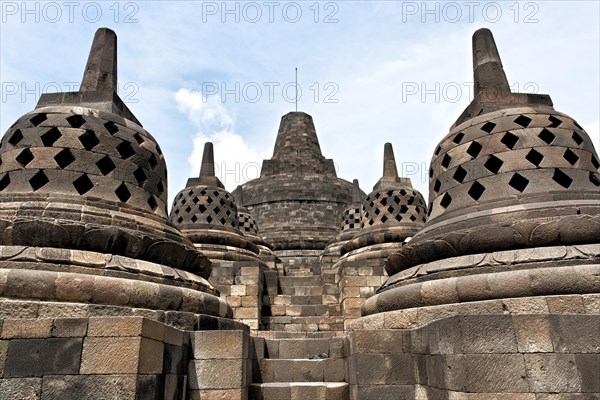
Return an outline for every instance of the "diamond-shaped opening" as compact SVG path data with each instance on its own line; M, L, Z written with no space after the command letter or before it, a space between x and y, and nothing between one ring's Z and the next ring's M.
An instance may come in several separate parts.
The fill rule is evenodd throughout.
M191 210L191 207L189 206L188 207L187 206L185 210L188 214Z
M463 168L460 165L456 170L453 176L453 179L460 183L462 183L464 180L467 174L467 171Z
M109 134L113 135L119 131L119 129L117 125L113 122L111 121L109 121L105 123L104 126L109 133Z
M184 219L182 219L184 218L180 216L177 220L178 223L182 223Z
M43 143L45 147L49 147L53 146L56 141L62 136L62 135L57 127L53 127L41 136L42 143Z
M402 205L400 208L400 213L403 214L407 213L408 211L408 207L406 205Z
M458 132L460 133L456 134L453 140L454 143L456 144L460 144L460 143L464 137L465 136L463 132Z
M404 196L408 193L403 189L401 189L399 193L401 196ZM391 194L388 195L391 196Z
M10 183L10 178L9 173L6 173L0 181L0 191L3 191Z
M16 161L23 167L24 167L31 162L34 158L34 157L31 151L27 148L22 151L19 154L16 158Z
M75 158L70 150L70 149L65 148L55 155L54 159L59 167L63 169L75 161Z
M144 141L143 137L138 133L135 133L133 136L134 138L138 144L142 144Z
M202 204L198 206L199 211L202 213L203 213L208 209L203 205Z
M590 182L596 186L600 186L600 179L595 175L598 175L593 172L590 172L589 174L589 178Z
M440 203L441 207L446 208L450 205L452 201L452 197L447 193L445 193Z
M472 157L475 158L478 156L482 149L482 145L475 141L471 143L466 152Z
M138 167L133 173L139 185L143 185L143 183L147 180L147 176L144 171L141 167Z
M397 196L394 196L393 199L394 203L399 204L400 200L401 199ZM355 211L358 212L358 210Z
M163 181L159 181L157 185L157 189L159 194L162 194L164 191L164 186L162 182Z
M384 215L381 219L381 222L384 223L389 219Z
M194 224L198 219L196 215L195 215L194 214L191 218L191 220Z
M554 141L555 137L555 135L551 132L545 128L540 132L541 133L537 136L541 139L545 142L545 143L550 144Z
M535 165L538 166L540 165L544 157L543 155L534 149L531 149L525 158L530 162Z
M407 201L408 206L409 205L412 205L414 203L415 199L414 195L415 196L413 193L413 197L409 197Z
M490 156L486 162L485 161L484 167L494 174L497 174L502 166L504 162L499 158L493 155L490 155Z
M218 198L219 196L219 192L217 191L213 191L213 195Z
M378 215L382 212L378 209L375 209L374 212L377 216Z
M573 179L559 169L555 169L554 174L552 178L553 180L565 188L569 188L571 185L573 181Z
M175 207L174 212L177 216L178 215L180 211L178 210L180 209L176 208ZM151 198L153 198L152 195ZM148 201L150 201L149 199Z
M45 185L49 182L49 180L43 171L44 170L39 170L33 177L29 179L29 182L33 190L36 191Z
M147 202L150 208L154 211L158 208L158 204L156 200L152 194L148 199ZM178 214L180 210L176 210L177 215Z
M207 193L205 189L202 189L200 193L201 196L203 196ZM191 196L191 193L190 194Z
M596 157L593 155L592 154L591 159L592 165L597 169L599 169L600 168L600 164Z
M447 154L444 156L441 163L442 167L447 168L448 168L449 165L451 161L451 157Z
M481 130L486 132L487 133L491 133L496 126L496 124L491 122L487 122L480 128Z
M94 132L90 130L86 130L83 134L78 137L79 140L87 151L91 151L94 147L100 143L99 139L97 137Z
M116 167L115 165L109 156L105 156L99 160L96 164L102 174L105 176L114 170Z
M399 222L404 218L402 216L398 214L398 215L395 216L396 221Z
M210 223L214 220L213 219L210 215L208 216L207 216L206 220L209 224Z
M123 141L116 148L119 153L123 159L127 159L135 154L135 152L133 148L129 142Z
M502 143L510 149L513 149L516 144L518 140L518 136L510 132L506 132L503 137L502 136L501 143Z
M87 175L88 174L83 174L83 175L74 181L73 180L73 185L79 194L82 195L86 193L93 188L94 185Z
M549 126L553 128L557 127L562 124L563 121L558 118L554 116L550 116L549 119L549 120L551 123Z
M192 200L196 205L199 201L199 198L197 196Z
M41 113L34 116L30 119L30 122L34 125L32 126L37 126L47 119L47 115L45 113Z
M411 215L411 217L409 219L414 222L416 221L417 217L415 215Z
M394 212L394 208L391 206L390 205L387 209L387 212L391 214L395 213Z
M440 181L436 179L433 190L436 192L438 192L441 186L441 182Z
M529 180L517 173L515 173L509 182L509 185L520 192L523 192L527 186L529 182Z
M573 141L578 145L582 145L580 144L583 143L583 139L577 132L573 132L572 137Z
M435 155L439 155L440 151L441 151L441 147L439 146L438 146L435 151L434 153Z
M70 126L74 128L79 128L87 121L80 115L72 115L66 119Z
M479 182L475 181L471 186L468 192L468 195L472 198L477 201L481 197L485 190L485 187L481 184Z
M224 225L226 224L226 219L224 217L220 217L222 218L219 220L223 226Z
M575 165L575 163L579 160L579 156L577 156L574 152L569 149L567 149L563 155L563 156L571 165Z
M23 139L23 135L21 131L18 128L11 136L8 140L8 144L9 143L14 146L15 146Z
M154 169L155 169L158 164L158 162L154 154L152 154L148 160L149 163L151 168Z
M525 128L531 123L532 119L525 116L524 115L520 115L519 117L514 120L514 122Z
M123 181L115 191L115 193L121 202L127 202L131 196L131 194L128 189L124 182Z
M210 204L214 201L213 200L210 196L207 196L207 203Z
M219 201L219 204L222 206L226 205L225 204L225 200L221 198Z

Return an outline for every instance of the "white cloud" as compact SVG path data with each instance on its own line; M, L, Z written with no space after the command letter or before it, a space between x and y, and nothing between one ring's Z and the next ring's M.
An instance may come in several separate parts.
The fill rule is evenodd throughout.
M258 177L263 159L270 157L270 151L262 146L248 144L240 134L236 132L234 115L223 105L217 96L206 97L200 92L183 88L176 91L175 98L179 110L185 114L198 130L193 137L193 148L187 161L196 175L200 169L204 144L209 141L213 143L215 158L215 173L230 192L244 182Z

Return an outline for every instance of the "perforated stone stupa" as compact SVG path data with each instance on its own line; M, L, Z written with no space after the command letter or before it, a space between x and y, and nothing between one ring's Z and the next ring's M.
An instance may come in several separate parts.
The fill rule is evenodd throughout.
M600 180L598 155L586 131L570 117L554 110L549 95L511 93L491 31L481 28L473 36L474 99L432 152L428 205L407 177L399 177L391 142L384 145L383 174L370 193L336 175L333 160L323 157L311 115L294 111L282 117L271 160L264 160L261 176L229 192L215 174L213 145L206 142L199 176L190 177L167 211L167 167L161 148L117 95L117 44L115 32L102 27L95 35L79 92L42 94L35 109L18 119L3 136L0 148L0 400L163 399L292 400L591 400L600 399Z

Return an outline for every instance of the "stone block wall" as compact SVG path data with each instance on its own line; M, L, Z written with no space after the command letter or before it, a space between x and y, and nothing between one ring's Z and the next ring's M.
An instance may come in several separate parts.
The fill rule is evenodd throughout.
M179 399L185 387L185 359L187 355L184 332L156 321L140 317L94 317L90 318L26 319L7 319L0 321L0 400L26 399L55 400L108 399Z
M208 281L220 292L221 298L225 299L233 311L233 318L237 321L247 325L255 331L261 328L261 313L263 301L263 293L265 290L265 281L264 274L267 270L265 265L258 261L246 262L224 261L214 262L212 274Z
M361 308L366 298L374 295L376 290L384 283L387 277L384 271L384 265L385 259L376 258L365 260L348 260L341 264L340 268L341 276L339 287L339 302L345 321L347 321L361 317Z
M240 330L231 331L202 331L190 332L190 341L192 353L188 370L188 399L193 400L215 400L219 399L238 400L248 400L248 387L252 383L253 365L257 360L256 352L252 338L248 333Z
M354 321L353 328L361 328L350 333L351 353L348 364L352 399L385 399L392 398L415 399L469 400L474 399L548 400L597 399L600 391L600 295L572 295L541 298L510 299L467 304L429 307L384 313Z

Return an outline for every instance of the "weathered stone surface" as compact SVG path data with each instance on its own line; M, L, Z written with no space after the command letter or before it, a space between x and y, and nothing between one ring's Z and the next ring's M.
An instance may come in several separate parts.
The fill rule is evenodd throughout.
M76 398L79 400L101 400L126 399L130 400L137 399L136 394L136 377L133 375L64 375L62 376L50 375L44 377L42 387L43 393L42 400L64 400L70 398Z
M196 360L190 361L188 368L188 381L190 389L236 389L244 386L244 379L241 360L211 359L213 360Z
M581 386L578 374L574 355L570 354L525 354L524 357L532 392L551 392L549 393L577 392L581 390Z
M81 357L81 374L134 374L140 372L140 348L142 339L139 337L114 337L110 338L98 337L88 337L84 340L83 347L83 351Z
M36 377L51 374L79 374L82 348L82 338L48 338L46 339L14 339L10 341L8 348L4 373L4 378L19 377Z
M42 378L13 378L11 379L0 379L0 400L12 400L16 399L25 400L41 400L42 382Z

